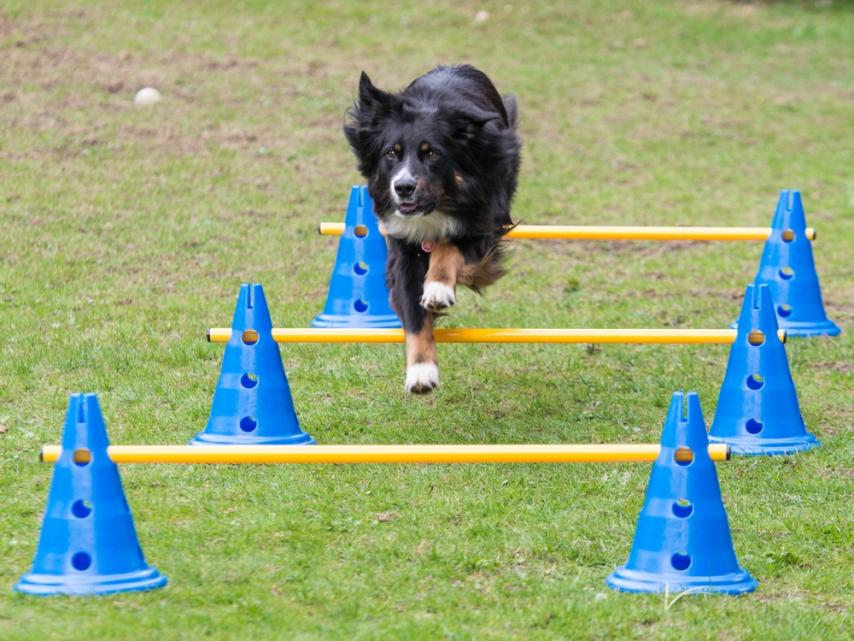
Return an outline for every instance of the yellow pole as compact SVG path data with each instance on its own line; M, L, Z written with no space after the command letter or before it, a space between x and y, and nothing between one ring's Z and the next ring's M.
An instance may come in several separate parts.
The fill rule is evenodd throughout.
M429 464L466 463L599 463L652 462L658 457L661 446L657 444L576 444L536 445L525 444L521 445L360 445L262 446L189 446L183 445L161 446L110 446L107 452L114 463L211 464L366 464L411 463ZM709 456L716 461L726 461L731 456L727 444L710 444L708 448ZM51 463L57 461L63 448L57 445L44 445L41 450L40 460ZM694 453L686 447L676 449L675 458L680 461L691 461ZM92 460L89 450L75 450L75 456L80 455L82 460Z
M608 240L667 241L688 240L711 241L767 240L773 230L768 227L698 227L676 226L580 226L558 225L517 225L506 234L506 238L529 239L575 240ZM340 236L344 233L345 223L321 222L317 231L322 235ZM806 237L810 240L814 240L816 236L814 228L806 228Z
M733 329L573 329L499 328L440 328L433 331L436 341L446 343L531 343L576 344L606 343L619 344L732 344L738 332ZM404 332L399 329L304 328L273 328L272 334L275 341L281 343L400 343L404 341ZM229 341L232 330L228 328L211 328L206 332L209 342L224 343ZM786 342L786 331L778 330L778 337L781 342ZM256 332L248 343L257 340Z

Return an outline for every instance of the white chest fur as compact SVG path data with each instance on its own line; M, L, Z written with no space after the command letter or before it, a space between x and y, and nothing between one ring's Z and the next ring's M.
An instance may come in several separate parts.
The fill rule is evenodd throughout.
M455 237L460 231L460 224L457 219L438 211L434 211L426 215L421 214L408 216L395 212L382 223L387 234L393 237L415 243L431 240L435 241Z

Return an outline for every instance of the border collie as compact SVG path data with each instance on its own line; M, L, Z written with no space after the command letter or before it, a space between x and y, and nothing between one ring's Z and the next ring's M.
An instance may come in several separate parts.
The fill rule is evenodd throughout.
M516 101L511 95L502 97L485 74L469 65L438 67L413 81L402 93L388 93L375 87L365 72L361 73L358 99L349 112L344 132L357 158L360 172L365 176L389 250L386 274L392 305L402 320L405 333L407 364L405 386L407 392L428 393L439 385L433 329L436 317L456 303L455 288L459 282L477 292L502 276L503 235L513 226L510 210L520 164L520 142L516 133Z

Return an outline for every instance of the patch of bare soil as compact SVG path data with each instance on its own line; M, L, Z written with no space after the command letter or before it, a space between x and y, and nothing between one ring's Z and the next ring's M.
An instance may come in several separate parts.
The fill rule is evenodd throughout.
M65 41L69 22L95 23L96 17L83 12L52 14L32 20L14 20L0 13L0 92L0 127L49 135L58 144L34 153L64 157L80 153L86 147L105 142L107 129L116 141L146 144L175 154L195 154L217 147L268 155L270 148L289 149L301 144L331 144L340 142L340 128L349 98L341 101L340 109L301 113L288 106L295 100L321 100L334 104L339 98L328 79L340 71L318 59L286 57L267 62L230 55L219 57L170 49L153 57L126 50L106 52L53 44ZM134 93L143 86L156 86L168 101L168 112L162 109L145 122L132 113ZM258 112L270 112L270 118L256 118L251 126L216 121L221 105ZM21 153L6 149L1 156Z

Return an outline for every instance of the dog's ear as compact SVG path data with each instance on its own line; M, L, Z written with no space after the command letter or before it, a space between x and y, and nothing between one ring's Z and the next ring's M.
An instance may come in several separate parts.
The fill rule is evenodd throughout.
M360 76L359 87L359 96L358 105L360 112L374 116L380 115L393 109L399 101L394 95L381 90L374 86L366 72L362 71Z
M512 94L505 94L502 98L503 105L507 114L507 126L512 129L516 129L518 117L518 109L516 97Z
M455 139L461 142L469 142L479 135L484 126L493 121L504 122L504 117L498 112L483 110L473 106L453 113L449 119L452 129L452 134Z
M402 101L400 97L383 91L374 86L366 73L362 71L359 83L359 95L353 106L347 112L348 119L343 128L346 137L359 162L360 171L366 176L372 171L372 167L381 151L380 146L382 137L378 135L380 123L402 107Z

